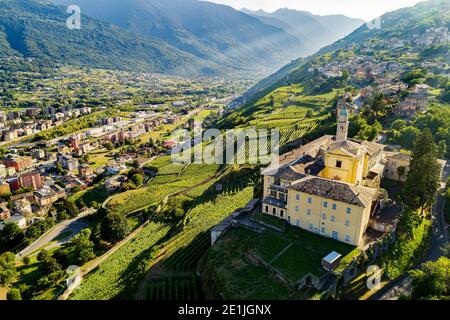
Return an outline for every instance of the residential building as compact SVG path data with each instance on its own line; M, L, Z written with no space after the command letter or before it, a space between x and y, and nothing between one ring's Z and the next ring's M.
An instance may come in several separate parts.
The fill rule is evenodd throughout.
M60 198L64 198L67 196L65 190L61 187L59 185L53 184L55 185L47 185L42 188L34 193L34 197L37 205L42 208L49 207Z
M7 175L6 166L4 164L0 164L0 178L5 178Z
M41 176L39 172L38 171L35 171L31 172L25 173L21 175L21 183L22 187L27 188L31 188L35 191L40 189L43 185Z
M86 177L94 174L94 169L87 164L82 164L84 165L80 165L78 169L80 177Z
M25 217L19 214L16 214L12 216L4 221L6 223L4 224L10 223L14 223L18 225L20 229L25 229L27 225L27 221Z
M32 214L32 206L30 201L26 198L21 198L23 199L16 200L14 203L14 207L15 211L22 215L26 216Z
M41 149L34 149L30 151L32 158L39 160L45 159L46 155L45 150Z
M33 164L32 162L32 158L28 156L17 156L19 157L11 158L6 158L2 160L3 164L7 167L12 167L18 172L31 168Z
M10 218L10 210L7 208L5 203L2 203L0 206L0 220L5 220L9 218Z
M403 182L406 180L407 173L410 167L410 163L412 158L411 155L399 152L394 152L386 156L386 164L384 173L384 177L391 180Z
M78 160L69 155L60 155L58 158L59 161L64 169L66 169L71 172L75 171L78 167Z

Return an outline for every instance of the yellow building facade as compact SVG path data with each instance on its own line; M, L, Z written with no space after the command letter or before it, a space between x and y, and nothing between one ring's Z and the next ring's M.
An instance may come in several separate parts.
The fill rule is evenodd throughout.
M348 121L348 111L338 110L338 124L336 136L325 136L281 157L277 167L270 166L263 171L264 183L262 211L266 214L286 220L290 225L327 237L356 246L362 245L372 212L378 198L378 190L384 168L381 162L383 146L370 142L347 139Z

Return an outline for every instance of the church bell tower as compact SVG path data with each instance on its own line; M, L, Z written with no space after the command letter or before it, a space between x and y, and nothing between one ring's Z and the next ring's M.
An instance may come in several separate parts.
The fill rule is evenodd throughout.
M337 118L338 118L337 126L336 141L340 142L343 141L347 140L348 136L349 122L349 113L346 107L345 102L343 98L341 98L338 102Z

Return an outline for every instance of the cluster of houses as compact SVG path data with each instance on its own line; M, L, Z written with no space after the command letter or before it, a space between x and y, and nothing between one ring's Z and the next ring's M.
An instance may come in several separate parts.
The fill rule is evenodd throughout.
M126 164L134 161L139 154L130 154L120 155L103 167L93 169L91 165L80 161L80 157L100 148L106 142L117 143L129 139L133 139L155 129L163 123L169 123L177 120L176 115L163 118L155 116L155 112L138 112L134 114L131 120L124 120L119 117L112 117L99 120L100 128L92 128L85 132L74 134L70 136L37 144L19 153L15 148L0 161L0 195L4 201L0 201L0 218L2 227L5 223L12 222L17 223L21 228L25 228L35 221L41 219L48 214L49 210L58 199L67 197L75 188L83 190L91 184L97 176L104 173L111 176L104 184L108 192L115 192L125 180L119 173L127 168Z
M15 110L7 112L3 111L0 111L0 127L1 131L0 138L3 141L12 141L20 137L32 135L56 126L62 125L66 120L77 118L81 116L90 114L92 112L92 108L88 107L77 108L67 107L56 108L52 107L46 108L33 108L21 110Z
M43 177L39 171L34 169L33 159L28 156L8 156L8 158L4 158L0 166L0 195L4 200L0 201L0 229L2 229L5 223L15 223L21 228L25 228L30 224L38 220L43 219L54 202L61 198L66 197L66 190L55 183L51 177Z

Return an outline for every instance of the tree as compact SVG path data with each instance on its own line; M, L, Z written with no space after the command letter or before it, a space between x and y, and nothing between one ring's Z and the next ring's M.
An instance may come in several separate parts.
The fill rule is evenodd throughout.
M138 169L140 168L140 164L138 160L136 160L138 159L134 160L132 166L134 169Z
M438 144L438 156L439 158L443 158L446 155L447 151L447 145L445 140L440 140Z
M18 275L18 273L16 269L16 265L15 256L13 253L7 252L0 255L0 285L6 286L7 287L13 282L14 282Z
M392 124L392 129L398 131L399 131L405 127L406 127L407 124L406 121L401 119L399 119L395 120Z
M400 130L396 140L397 143L406 148L410 148L413 147L413 144L415 140L420 133L420 130L412 126L406 126Z
M12 289L7 292L7 300L22 300L21 294L19 290L17 289Z
M90 239L91 233L91 229L85 229L82 231L71 240L69 246L73 248L76 261L80 264L84 264L91 260L95 257L94 248L94 243Z
M144 179L142 175L140 174L135 174L132 176L132 180L136 186L141 186L143 183Z
M384 109L386 105L384 98L384 94L381 92L376 92L372 97L369 104L370 104L372 110L375 112L376 116L378 116L380 112L384 111Z
M119 213L109 212L105 217L102 222L101 227L101 235L102 239L108 242L112 243L116 243L125 238L129 234L130 230L127 219L124 215Z
M1 251L7 251L12 250L21 244L24 239L24 233L23 231L17 224L13 223L6 223L4 226L3 230L0 231L0 247Z
M430 208L435 200L436 192L438 191L439 187L441 168L437 160L437 149L433 137L428 129L425 129L416 139L413 151L412 159L403 192L403 198L405 202L411 209L416 210L420 208L423 214L424 208Z
M77 207L73 201L70 201L66 199L60 199L53 204L53 208L58 214L58 219L63 219L67 217L67 216L71 217L75 217L79 215L79 211Z
M344 81L348 81L350 77L349 71L347 70L343 70L342 75L342 80Z
M450 259L446 257L442 257L435 262L430 261L423 264L422 268L418 270L414 270L410 272L412 279L412 298L416 300L419 299L449 299L450 295Z
M104 146L108 151L112 151L114 149L114 145L110 142L109 141L105 143Z

